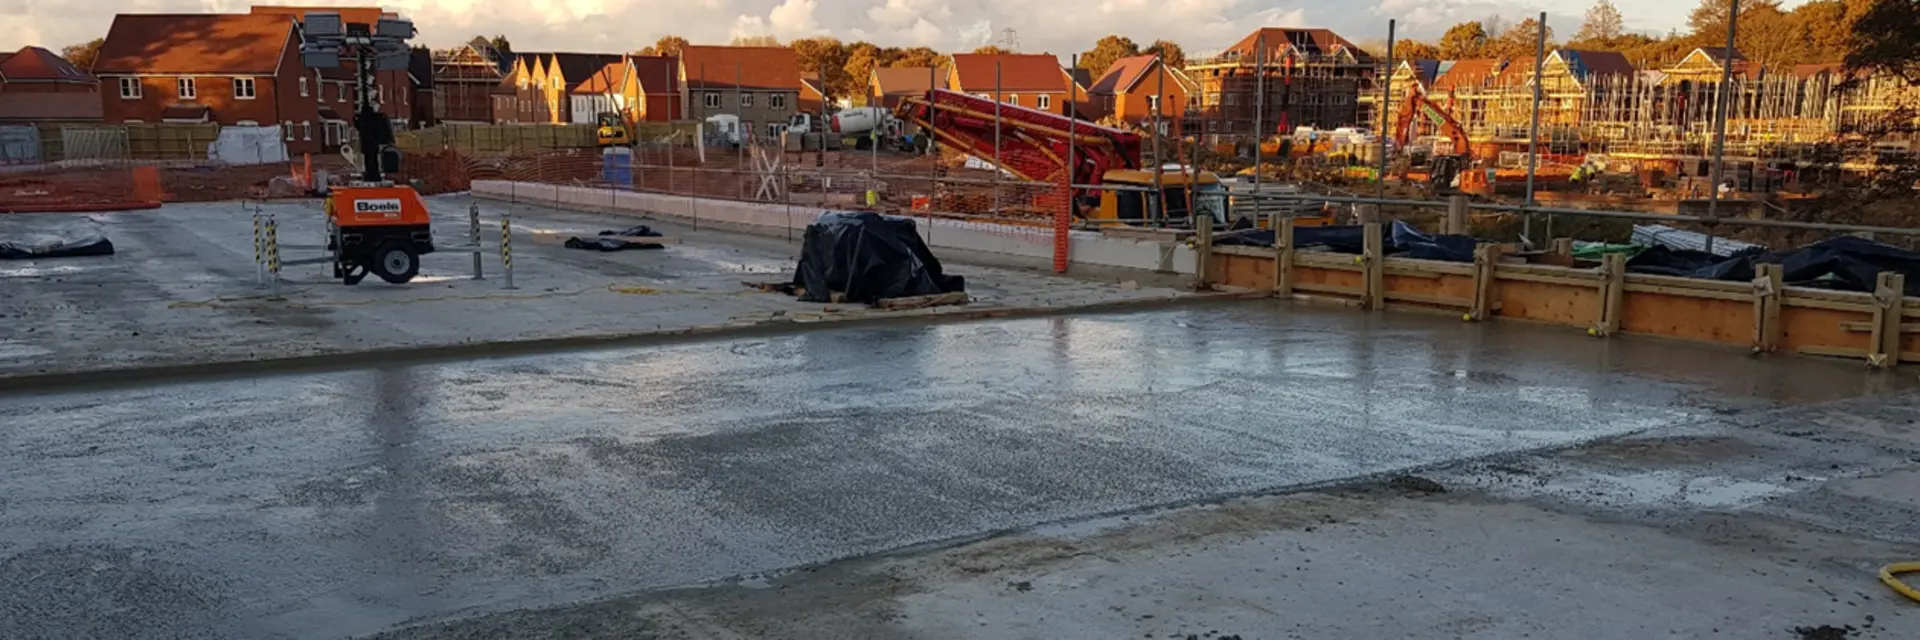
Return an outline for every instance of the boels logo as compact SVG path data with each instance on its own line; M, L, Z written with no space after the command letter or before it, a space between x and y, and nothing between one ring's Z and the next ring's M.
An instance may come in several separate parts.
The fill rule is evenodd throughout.
M392 218L402 213L402 205L400 199L368 199L354 201L354 212L357 216L370 215Z

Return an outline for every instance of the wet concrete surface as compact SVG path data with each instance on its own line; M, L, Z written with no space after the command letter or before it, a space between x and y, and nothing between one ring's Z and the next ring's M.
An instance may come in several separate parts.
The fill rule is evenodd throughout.
M484 280L472 280L472 255L443 251L423 256L421 276L406 285L390 285L374 277L352 287L343 285L322 265L286 265L279 297L255 282L251 216L257 211L277 217L284 260L311 259L324 238L324 220L319 200L171 204L156 210L92 214L25 214L0 217L0 242L58 232L103 234L115 244L114 256L0 261L0 378L339 355L517 341L629 336L706 328L970 314L996 309L1045 310L1185 298L1176 279L1141 273L1088 272L1071 278L978 254L941 252L950 273L965 276L974 304L899 311L800 302L791 296L749 289L742 281L789 281L800 250L797 241L744 235L615 215L481 201ZM606 253L563 248L564 238L644 224L682 240L663 249ZM440 246L466 243L470 197L451 195L426 198ZM496 241L501 215L509 213L515 230L515 290L506 290Z
M779 337L71 393L0 396L0 585L0 637L338 637L418 622L565 603L815 563L1046 523L1247 493L1339 482L1367 475L1550 447L1909 387L1846 363L1793 358L1755 359L1724 350L1637 339L1595 340L1550 327L1473 325L1427 315L1373 315L1287 304L1245 303L1133 314L831 330Z

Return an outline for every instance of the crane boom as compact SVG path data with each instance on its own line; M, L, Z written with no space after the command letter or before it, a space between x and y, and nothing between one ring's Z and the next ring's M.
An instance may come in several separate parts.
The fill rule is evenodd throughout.
M1073 176L1074 185L1097 185L1109 170L1140 168L1143 142L1138 134L1038 109L997 103L993 99L938 88L923 95L904 98L897 109L896 118L915 124L938 138L938 142L988 162L1024 180L1055 183L1065 180L1069 156L1078 167Z

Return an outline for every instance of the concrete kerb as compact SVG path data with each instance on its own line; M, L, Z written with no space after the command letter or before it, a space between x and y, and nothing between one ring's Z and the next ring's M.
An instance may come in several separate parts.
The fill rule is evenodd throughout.
M830 210L822 207L750 202L655 193L492 180L475 180L470 193L476 198L616 214L653 216L694 222L701 226L765 236L787 237ZM1196 271L1198 253L1186 244L1109 237L1094 231L1071 231L1069 237L1068 264L1192 275ZM928 246L1051 261L1053 244L1037 242L1024 238L1033 232L1031 228L991 223L941 219L918 227Z
M939 313L834 316L824 315L818 320L773 319L673 329L360 350L285 357L128 367L65 372L15 375L0 374L0 395L21 391L54 391L73 388L98 389L157 382L194 382L260 375L373 366L523 355L583 349L633 347L743 337L789 334L819 329L917 323L934 324L990 319L1133 312L1214 302L1265 299L1267 294L1235 291L1045 307L983 307Z

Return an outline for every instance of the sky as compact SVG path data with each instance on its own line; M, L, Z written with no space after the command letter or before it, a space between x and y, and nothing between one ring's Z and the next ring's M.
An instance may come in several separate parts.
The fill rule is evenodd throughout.
M700 44L723 44L736 35L771 35L785 40L824 35L891 46L929 46L944 51L968 49L1002 40L1010 28L1020 51L1065 55L1088 49L1100 37L1115 32L1145 45L1156 39L1173 39L1192 56L1217 52L1259 26L1327 27L1356 42L1385 41L1388 18L1399 20L1399 36L1433 40L1450 24L1500 14L1511 24L1545 10L1549 26L1562 38L1575 32L1591 0L1354 0L1346 2L1299 0L1081 0L1077 2L1018 0L538 0L530 2L467 0L390 0L381 6L414 19L421 36L415 42L438 48L455 45L477 35L505 34L519 51L625 52L641 48L670 33ZM162 13L245 12L252 4L279 4L368 6L367 2L308 0L304 2L251 2L243 0L85 0L87 11L75 11L75 4L36 0L0 0L0 49L11 51L30 43L57 49L105 35L114 13ZM1614 0L1630 30L1660 33L1683 25L1696 0Z

